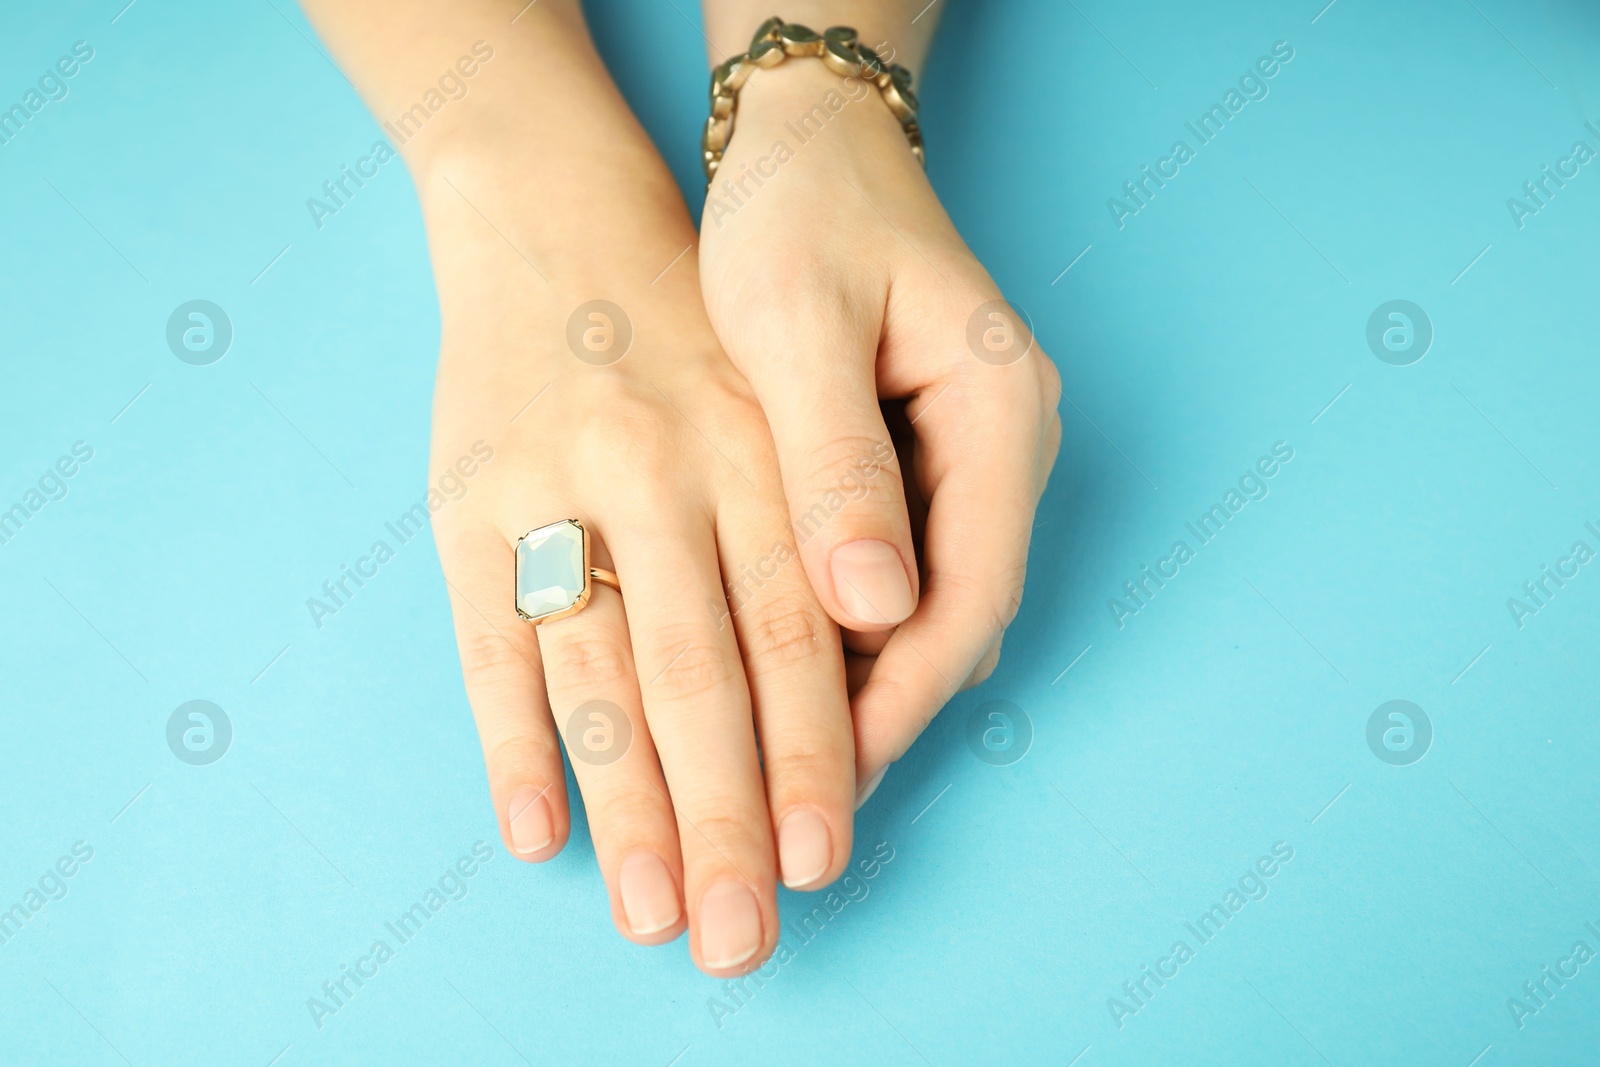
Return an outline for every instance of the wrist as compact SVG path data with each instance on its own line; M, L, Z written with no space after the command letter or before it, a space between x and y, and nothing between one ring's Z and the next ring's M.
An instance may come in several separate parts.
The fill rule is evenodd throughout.
M648 211L686 217L675 181L617 89L591 41L575 0L549 0L527 11L513 32L502 32L481 43L482 62L477 74L457 96L423 101L437 112L419 128L406 126L403 119L385 125L406 163L430 227L465 197L490 220L538 222L531 236L543 244L539 250L562 254L578 247L582 236L601 246L631 227L617 224Z
M407 150L406 160L417 191L441 288L453 280L452 262L472 263L480 270L485 256L511 252L537 292L554 286L582 288L643 272L646 284L696 236L675 179L602 70L598 78L571 82L571 99L561 107L528 107L528 87L515 73L493 93L471 100L475 107L422 151ZM460 280L469 287L475 283L469 272Z
M517 163L503 156L461 154L442 155L422 202L446 345L456 363L496 368L510 360L549 374L585 373L594 353L579 350L594 310L608 316L607 330L652 348L649 361L632 360L616 367L623 375L660 372L673 366L695 366L718 354L716 340L705 320L695 251L696 233L676 186L669 182L659 195L627 182L622 188L610 177L626 170L593 172L588 185L557 190L525 181ZM621 310L620 316L595 303L601 300Z
M906 84L880 84L862 73L862 63L854 64L855 74L843 74L830 59L792 54L774 66L760 66L746 73L737 65L732 76L740 80L731 115L721 127L713 120L702 143L708 147L708 169L716 169L710 187L720 190L725 182L774 176L775 166L803 154L822 163L877 167L904 164L920 171L920 131L915 122L915 102ZM727 104L727 89L713 103ZM894 67L897 82L904 72ZM805 149L815 141L820 147Z
M561 310L557 305L596 298L643 302L672 297L696 285L693 224L675 186L656 196L643 189L614 190L598 179L587 189L559 190L522 184L516 171L463 167L466 176L444 174L422 200L430 251L441 295L514 290L518 301L547 313Z

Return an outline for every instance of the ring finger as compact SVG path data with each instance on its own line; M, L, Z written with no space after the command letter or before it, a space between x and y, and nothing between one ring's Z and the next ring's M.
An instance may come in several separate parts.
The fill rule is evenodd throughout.
M615 926L626 937L641 944L660 944L674 939L684 928L682 897L683 872L677 830L654 747L643 714L622 598L615 590L590 579L590 601L577 615L541 622L538 633L549 704L567 750L587 811L597 859L609 892ZM608 568L609 560L592 524L585 523L593 565Z

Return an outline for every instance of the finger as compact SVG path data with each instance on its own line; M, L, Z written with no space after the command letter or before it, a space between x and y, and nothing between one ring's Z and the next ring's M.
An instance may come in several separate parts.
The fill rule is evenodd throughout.
M926 523L927 506L912 475L916 457L915 430L908 417L906 402L879 403L902 474L900 482L910 523L914 558L920 558L920 546ZM841 632L847 651L874 658L883 650L892 634L892 628L869 633L846 629ZM935 400L941 394L934 393Z
M659 499L606 526L628 610L629 630L647 722L658 752L676 814L682 854L691 954L702 971L718 977L740 974L761 962L775 947L778 933L773 844L752 724L750 698L731 627L719 627L710 612L693 608L721 594L721 578L709 516L684 514L682 504L662 492Z
M728 579L730 614L742 654L753 704L766 782L766 794L777 843L780 877L790 889L816 889L829 884L843 872L851 852L854 785L854 745L839 634L813 593L800 564L782 510L753 507L741 500L725 508L717 523L722 570ZM749 546L741 558L738 546Z
M590 602L579 614L539 624L539 644L550 705L584 799L597 859L611 898L614 924L625 937L645 945L672 941L683 929L682 866L675 820L642 709L622 599L614 590L592 581ZM609 569L610 561L590 525L593 562Z
M991 677L1000 660L1003 634L1000 634L982 655L961 686L963 690L972 689L982 684Z
M517 617L510 594L514 561L513 548L497 530L481 530L439 533L439 550L449 589L464 682L481 741L491 795L505 845L511 854L530 862L540 862L560 852L570 831L570 816L559 744L546 699L538 643L532 628Z
M898 628L878 658L870 678L853 702L857 739L857 777L865 781L902 755L932 718L977 667L1010 622L1019 606L1038 491L1038 460L1043 434L1037 425L1013 419L1014 432L965 432L952 424L930 426L921 446L931 498L923 547L926 584L916 613ZM999 427L1000 412L972 413L979 425Z
M886 630L910 616L917 602L918 576L898 464L878 402L875 365L883 314L882 306L859 306L841 293L834 300L798 300L770 314L743 352L733 349L763 405L776 445L791 520L808 577L827 613L842 626L861 631Z

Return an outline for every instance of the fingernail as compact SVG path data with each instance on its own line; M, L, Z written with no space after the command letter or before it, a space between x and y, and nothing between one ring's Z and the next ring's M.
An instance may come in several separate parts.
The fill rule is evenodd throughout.
M865 783L857 788L855 808L858 812L878 787L882 781L888 769L888 764L875 775Z
M513 795L508 807L509 822L513 849L520 854L531 854L549 845L554 837L552 812L542 790L528 785Z
M677 887L667 866L659 856L648 852L636 852L624 861L619 872L619 891L626 919L633 932L638 935L648 935L667 929L678 922L681 912Z
M707 968L720 969L738 966L750 958L760 949L762 942L762 922L759 905L753 892L743 882L731 880L718 883L708 888L702 896L699 935L702 961Z
M828 824L819 813L809 809L801 809L792 812L781 821L778 833L780 868L784 884L794 890L818 881L832 863L832 842Z
M834 549L830 565L836 596L845 611L859 621L878 624L897 624L910 616L915 606L914 597L900 553L893 545L881 540L861 539L844 544Z

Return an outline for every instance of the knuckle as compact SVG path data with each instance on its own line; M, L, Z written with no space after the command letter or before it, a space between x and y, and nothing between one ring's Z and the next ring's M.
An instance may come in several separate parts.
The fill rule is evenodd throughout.
M589 463L611 465L620 463L652 469L662 464L672 451L671 435L663 407L657 399L643 395L630 386L609 385L590 390L581 405L583 415L575 421L574 442L578 456Z
M1035 494L1042 495L1046 486L1050 472L1059 457L1063 436L1063 426L1058 412L1049 409L1046 414L1045 430L1040 448L1039 461L1036 467L1037 475L1035 483Z
M649 688L669 700L682 701L706 695L726 686L735 679L737 668L733 658L714 641L702 635L684 635L676 644L667 639L658 644L650 662L664 664L652 681Z
M613 837L626 850L629 841L636 841L647 846L658 839L659 829L670 822L664 818L665 810L661 795L652 789L645 788L641 790L625 789L606 793L592 802L586 796L584 805L589 810L592 830L596 837Z
M996 616L999 630L1004 630L1014 621L1020 609L1025 586L1026 568L1026 558L1022 557L1004 568L998 586L998 610Z
M930 694L926 681L913 682L902 676L890 674L873 678L859 696L855 716L859 750L881 763L891 763L901 759L942 708L943 702Z
M943 710L944 702L940 701L925 705L913 719L915 726L914 731L901 740L897 759L905 754L909 749L912 743L927 729Z
M526 667L526 662L521 651L506 638L491 631L473 628L462 630L458 636L458 648L464 675L480 684L504 679L512 672Z
M777 740L762 749L770 780L777 786L812 786L816 783L839 781L846 778L853 756L851 745L827 747L819 737L791 737Z
M519 733L503 738L487 749L485 757L488 766L502 773L521 771L533 771L535 777L542 777L552 756L552 749L548 743L531 734Z
M880 437L869 433L839 432L822 440L809 443L807 449L819 470L832 473L848 470L873 470L891 466L895 458L892 446L886 435Z
M998 643L983 655L962 686L963 690L977 687L990 678L998 666L1001 654Z
M654 419L637 413L619 414L612 412L589 421L581 442L585 459L596 465L621 462L629 469L652 473L659 468L667 446L662 426Z
M1040 380L1044 387L1041 399L1052 410L1063 388L1063 379L1059 369L1053 361L1041 351L1037 351Z
M784 254L758 256L741 265L742 275L736 290L741 305L757 309L761 318L767 322L786 323L797 330L806 330L808 319L814 328L816 314L839 308L843 303L836 265L831 261L829 251L812 242L797 242L784 249Z
M731 813L750 810L753 798L728 795L724 793L712 793L700 798L682 814L692 829L682 834L686 842L692 838L697 838L710 845L719 856L758 854L765 851L758 822Z
M890 440L869 434L841 433L823 440L806 443L806 452L812 473L806 486L808 497L828 507L831 499L841 508L846 503L858 503L865 500L898 501L902 495L897 458Z
M819 359L840 361L844 353L875 339L883 318L885 279L875 271L842 270L835 252L814 242L803 241L787 245L781 255L765 255L740 264L737 279L732 286L714 286L710 309L735 363L744 363L746 371L775 366L803 372ZM810 341L794 344L776 342L777 338L806 338Z
M610 501L623 512L641 519L681 511L686 498L692 497L697 474L732 466L741 472L755 465L771 463L772 448L764 416L749 393L740 394L732 382L698 383L696 392L671 399L662 394L641 393L636 386L606 386L583 398L569 449L577 466L604 479Z
M776 469L777 455L767 418L749 385L741 380L718 376L701 384L687 417L704 427L720 457L716 467L735 478L729 464L738 471ZM691 445L702 442L698 435L689 439Z
M991 641L1013 622L1020 608L1025 573L1025 561L1006 564L992 575L978 575L948 572L930 580L930 587L936 581L947 593L953 612L959 604L959 611L964 614L973 610L982 611L987 617L988 633L986 641Z
M826 647L821 639L828 629L820 610L796 601L787 601L751 609L753 616L748 622L744 638L750 658L758 664L786 664L806 661L821 653Z
M612 642L592 637L573 637L555 641L551 653L550 681L552 685L580 689L601 688L613 685L627 677L626 663L620 649Z

